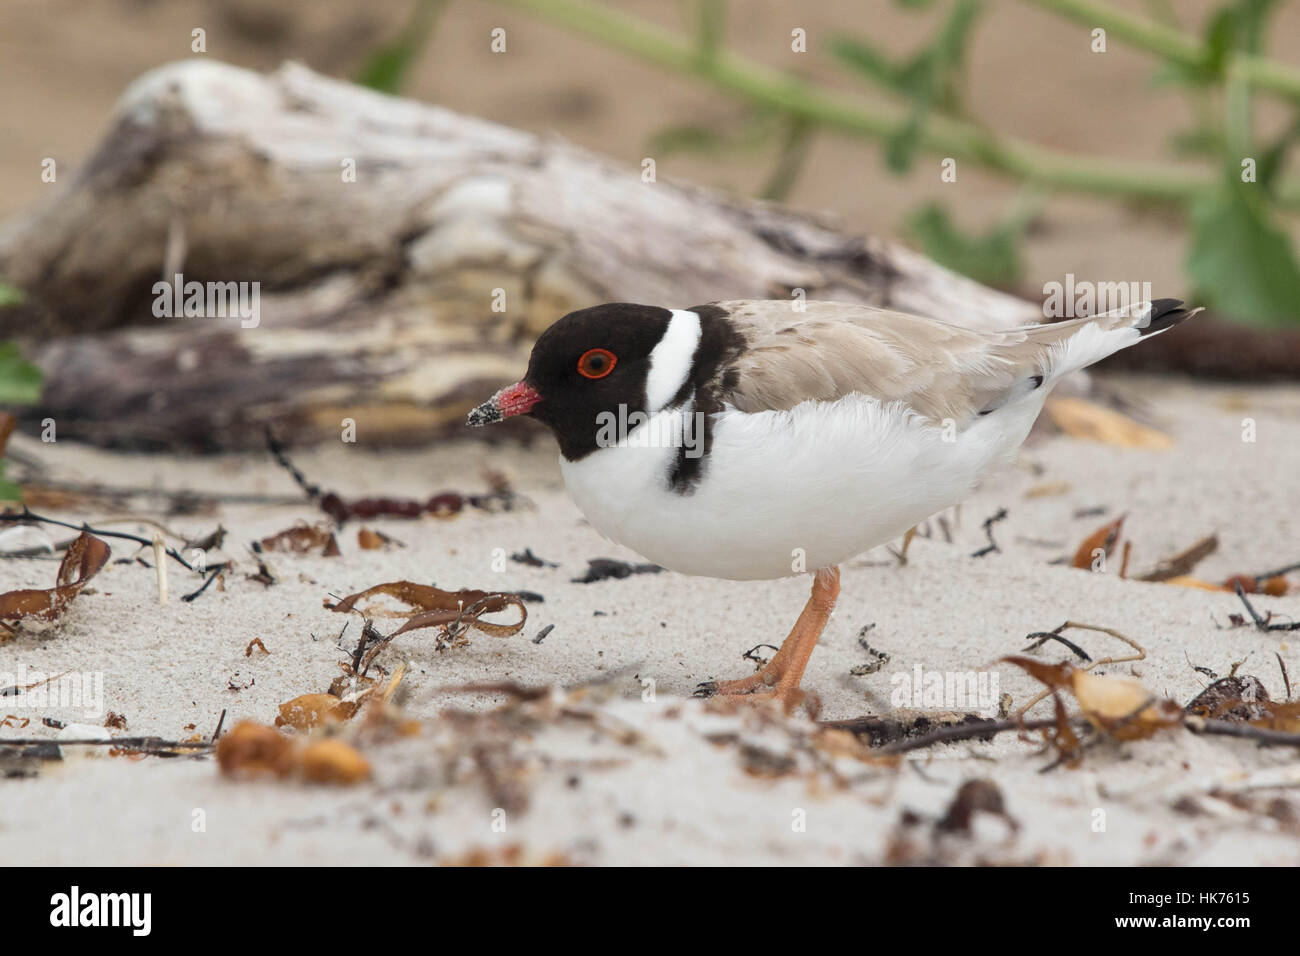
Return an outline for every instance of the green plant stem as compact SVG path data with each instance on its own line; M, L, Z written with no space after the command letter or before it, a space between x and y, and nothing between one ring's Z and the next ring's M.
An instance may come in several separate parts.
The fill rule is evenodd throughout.
M1023 0L1033 5L1069 18L1088 28L1104 28L1107 34L1133 46L1187 66L1197 66L1204 63L1205 53L1200 43L1180 30L1095 0ZM1242 79L1250 85L1300 102L1300 70L1267 58L1247 53L1237 53L1233 57Z
M815 127L805 119L796 116L790 118L781 145L776 165L758 195L762 199L775 202L785 202L804 166L811 146Z
M707 60L701 59L696 45L658 27L586 0L496 0L499 4L524 11L675 72L698 76L755 104L777 109L822 127L870 139L889 140L908 120L904 110L868 107L847 98L811 86L787 74L722 51ZM1043 188L1115 197L1184 202L1212 184L1204 175L1165 165L1101 160L1058 152L1013 138L999 137L976 125L948 117L931 116L922 131L919 144L927 152L979 164Z

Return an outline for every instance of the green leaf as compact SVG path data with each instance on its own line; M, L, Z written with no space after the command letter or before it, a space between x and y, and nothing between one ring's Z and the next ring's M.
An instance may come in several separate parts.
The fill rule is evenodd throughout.
M1018 247L1023 228L1023 222L1000 225L982 236L965 235L952 223L944 209L935 202L925 206L908 217L904 228L920 242L926 255L948 268L986 284L1005 286L1012 284L1020 275L1021 269Z
M0 282L0 308L21 304L24 300L24 296L21 290L3 282Z
M1186 63L1170 60L1162 63L1153 73L1151 81L1153 87L1178 86L1193 88L1202 88L1216 81L1216 76L1205 62L1195 63Z
M921 108L913 110L907 122L887 140L885 150L885 158L888 169L901 175L909 171L914 161L919 148L924 121L928 111Z
M1211 76L1218 76L1222 75L1227 58L1236 44L1236 37L1238 25L1236 11L1228 7L1219 10L1209 21L1205 35L1204 58L1204 69Z
M1256 173L1257 181L1272 194L1276 183L1277 173L1283 168L1287 156L1296 139L1300 134L1300 115L1298 115L1287 128L1258 158Z
M1259 325L1278 326L1300 322L1300 271L1289 236L1270 221L1262 187L1257 184L1242 184L1230 175L1220 187L1194 203L1192 211L1192 239L1186 261L1186 270L1196 285L1199 299L1234 318Z
M40 399L42 388L42 378L40 370L34 365L24 360L16 345L8 342L0 342L0 405L22 405L35 403Z
M887 165L894 172L903 173L910 169L916 156L925 124L936 105L949 112L957 112L960 106L959 83L972 27L981 9L981 0L957 0L932 41L903 64L893 60L878 48L863 41L840 37L832 41L831 52L841 62L867 78L909 99L913 105L908 118L887 141L885 155Z
M1276 5L1276 0L1238 0L1220 8L1208 22L1205 33L1204 69L1210 76L1222 76L1228 57L1235 52L1259 54L1268 19Z
M901 67L879 49L863 41L842 37L836 37L831 40L829 48L830 53L843 64L871 80L896 91L902 91L901 76Z
M417 0L412 16L400 35L393 43L378 48L372 52L357 77L357 83L372 89L391 94L398 93L403 87L412 66L417 62L425 47L443 0Z
M1175 153L1181 155L1189 155L1222 156L1225 146L1222 135L1219 131L1205 127L1196 127L1177 132L1171 137L1170 146Z

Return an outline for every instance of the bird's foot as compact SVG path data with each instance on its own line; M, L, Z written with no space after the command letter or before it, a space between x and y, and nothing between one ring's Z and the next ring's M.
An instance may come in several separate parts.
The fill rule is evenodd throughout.
M791 711L804 696L798 686L798 682L765 669L747 677L734 680L701 682L691 696L698 698L726 697L755 703L777 700L787 712Z

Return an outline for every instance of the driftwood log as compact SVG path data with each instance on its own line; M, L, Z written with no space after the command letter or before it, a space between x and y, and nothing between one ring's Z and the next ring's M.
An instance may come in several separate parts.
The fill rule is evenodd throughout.
M636 301L683 307L721 298L790 296L862 301L994 327L1036 320L1037 307L952 274L896 243L845 234L807 214L667 181L644 182L641 169L626 168L568 144L331 80L294 64L266 76L204 59L153 70L128 88L92 158L39 208L0 227L0 276L26 293L24 304L0 311L0 337L17 338L47 375L44 399L26 418L55 418L59 436L135 449L218 450L260 446L268 423L296 444L339 437L343 418L354 419L359 444L410 445L457 433L467 410L498 386L521 375L534 336L566 311L605 301ZM154 285L180 272L186 283L260 282L257 324L234 317L158 317Z

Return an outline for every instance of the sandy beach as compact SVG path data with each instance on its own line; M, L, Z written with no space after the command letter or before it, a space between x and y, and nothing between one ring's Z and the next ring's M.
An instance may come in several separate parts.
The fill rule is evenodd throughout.
M126 719L112 734L182 740L247 720L270 725L284 701L330 687L361 626L323 603L389 580L537 594L522 632L506 638L470 631L467 642L437 651L433 629L397 636L377 661L386 674L407 665L391 705L418 733L368 733L361 718L330 730L355 744L372 766L372 778L351 788L223 777L211 756L139 757L64 746L62 760L8 757L0 793L0 854L10 861L70 864L310 864L494 862L616 864L975 862L1295 865L1300 859L1296 751L1169 728L1146 739L1090 745L1079 767L1058 766L1036 734L932 746L892 760L851 752L804 713L787 716L690 699L697 682L749 673L751 647L780 644L806 594L806 579L736 583L659 572L578 584L590 558L639 559L593 531L565 496L549 438L528 447L454 442L420 452L375 454L345 444L294 454L305 475L344 496L427 497L439 491L483 492L485 469L502 473L530 506L495 514L468 508L454 518L349 522L338 534L341 556L266 554L276 584L259 583L249 543L298 523L325 520L313 504L223 504L207 514L160 514L170 491L295 495L293 480L266 455L193 458L127 456L18 436L12 447L61 480L156 490L131 499L132 509L192 538L224 525L231 571L190 603L178 598L203 582L172 562L167 605L159 605L155 571L125 557L152 560L152 550L113 540L113 559L54 625L0 644L0 670L102 675L100 710L32 704L22 692L3 697L4 738L57 736L42 720L102 726L109 711ZM1018 462L945 519L911 542L905 565L883 547L844 566L842 599L803 679L826 721L875 715L902 721L952 708L898 705L919 673L984 674L992 717L1030 701L1042 685L1000 657L1023 652L1048 664L1076 658L1056 642L1026 653L1026 635L1073 621L1113 629L1141 645L1145 660L1098 667L1096 673L1137 677L1152 694L1184 703L1229 671L1257 676L1275 701L1287 698L1278 658L1300 675L1295 634L1232 624L1244 609L1235 594L1121 579L1113 562L1100 574L1060 564L1098 527L1124 514L1132 576L1214 532L1220 547L1194 571L1208 582L1297 562L1300 387L1214 387L1128 377L1107 380L1175 441L1170 449L1128 449L1048 433L1030 441ZM960 786L973 779L993 782L1005 808L953 829L949 809ZM0 559L0 590L52 585L58 557ZM1067 632L1094 659L1132 651L1103 632ZM533 699L448 687L502 682L551 690ZM1252 599L1279 621L1300 617L1300 595ZM398 539L405 547L359 549L361 525ZM113 514L94 509L41 513L95 525ZM1008 516L991 527L999 550L973 558L987 543L983 521L1005 507ZM526 549L555 566L532 567L509 558ZM151 525L103 525L152 537ZM1243 419L1254 420L1255 442L1242 442ZM1050 717L1050 699L1028 713Z

